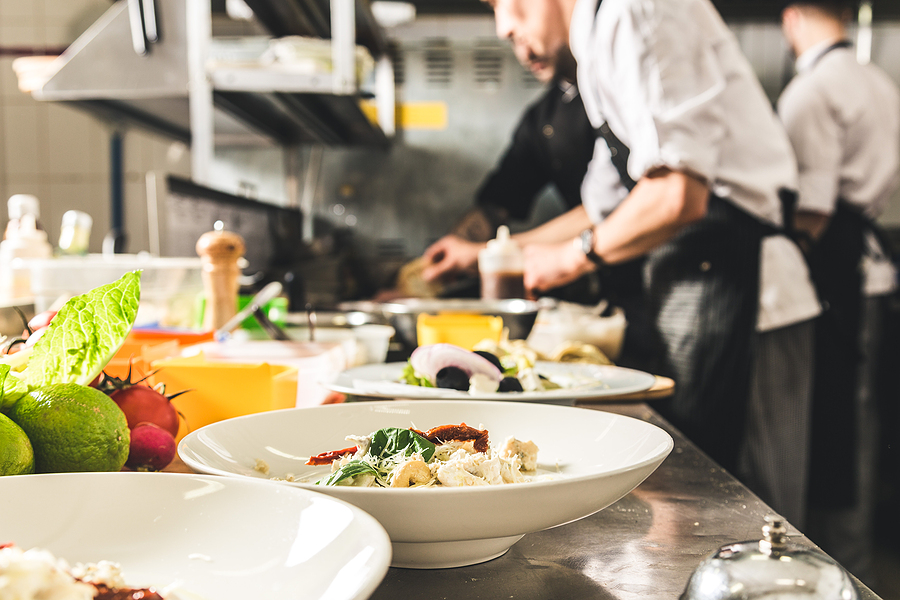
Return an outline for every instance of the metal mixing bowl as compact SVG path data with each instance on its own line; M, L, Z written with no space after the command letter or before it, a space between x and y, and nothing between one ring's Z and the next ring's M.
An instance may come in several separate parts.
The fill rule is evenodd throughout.
M520 299L496 300L464 299L437 299L409 298L383 303L372 302L344 303L338 307L343 310L355 310L367 312L380 312L385 315L396 330L398 339L406 346L412 348L417 347L417 337L416 324L419 314L474 314L499 316L503 318L504 326L508 328L510 339L525 339L534 325L539 306L537 302Z

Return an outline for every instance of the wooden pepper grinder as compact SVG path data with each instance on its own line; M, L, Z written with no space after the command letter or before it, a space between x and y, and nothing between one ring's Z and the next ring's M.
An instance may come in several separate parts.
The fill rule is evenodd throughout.
M225 231L222 221L216 221L213 231L202 234L196 245L196 251L202 262L202 275L206 297L206 307L204 317L204 329L213 331L218 329L237 313L240 269L238 263L245 251L245 245L241 236L236 233Z

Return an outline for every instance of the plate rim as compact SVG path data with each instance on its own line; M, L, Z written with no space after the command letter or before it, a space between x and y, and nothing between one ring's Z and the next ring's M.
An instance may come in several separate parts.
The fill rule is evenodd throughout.
M401 370L408 363L399 361L398 362L366 364L344 370L318 382L330 391L351 395L383 399L426 400L476 400L529 402L601 399L605 396L620 396L624 394L637 393L649 390L656 382L656 376L644 371L616 365L598 365L586 363L569 363L575 365L627 372L643 379L642 383L620 388L591 388L583 390L562 389L533 392L478 393L474 394L449 390L442 395L422 394L405 395L381 392L362 392L354 387L337 383L338 380L355 371L373 370L377 368L394 368ZM537 361L534 366L567 364L549 361ZM408 386L415 392L418 386Z
M178 444L179 455L184 463L196 473L211 476L222 476L253 479L263 479L223 469L200 462L200 453L189 447L192 443L197 443L209 433L203 431L226 422L237 422L247 420L264 419L267 414L317 410L338 412L352 406L366 407L371 410L381 407L402 410L406 405L419 406L430 404L458 405L459 401L443 398L434 398L425 400L403 399L398 401L385 399L349 404L335 404L292 408L246 415L210 424L189 433ZM661 446L657 454L627 467L620 467L603 472L603 476L613 476L640 466L645 466L656 461L663 461L674 451L674 436L658 425L639 418L603 410L529 402L513 402L541 410L585 410L637 423L664 434ZM434 493L451 494L464 492L468 494L511 493L526 484L528 488L558 486L563 480L568 484L575 484L597 477L597 472L569 476L559 479L495 486L423 489L409 490L403 489L379 488L379 493L408 495L411 490L415 493ZM278 484L285 484L306 489L317 494L316 484L307 482L266 480ZM342 493L354 494L371 493L371 488L356 488L347 486L340 489ZM474 399L461 401L477 405L508 405L509 403Z
M136 481L146 481L148 486L160 485L158 480L214 482L220 485L250 488L269 489L274 493L284 493L284 486L280 486L279 482L266 479L236 476L227 477L196 470L192 473L116 471L112 472L83 472L39 473L15 475L0 478L0 490L4 487L4 481L10 481L9 485L17 485L22 481L70 480L84 477L110 479L128 479ZM371 575L362 587L353 596L347 596L347 600L362 600L370 597L383 581L387 574L393 559L392 540L382 524L366 511L356 505L341 498L301 486L287 486L291 494L297 494L309 503L328 501L336 503L350 509L356 521L364 527L366 535L376 542L379 547L374 554L375 559L372 563ZM57 555L57 558L69 559ZM107 559L117 561L115 557ZM151 479L156 481L150 484Z

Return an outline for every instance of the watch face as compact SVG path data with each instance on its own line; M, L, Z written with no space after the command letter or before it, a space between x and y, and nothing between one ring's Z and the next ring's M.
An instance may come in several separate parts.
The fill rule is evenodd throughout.
M581 233L582 251L587 255L591 255L593 252L593 241L594 235L592 229L586 229Z

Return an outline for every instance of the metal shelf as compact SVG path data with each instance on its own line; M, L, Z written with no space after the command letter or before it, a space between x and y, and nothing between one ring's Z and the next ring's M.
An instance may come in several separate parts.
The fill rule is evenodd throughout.
M209 168L216 144L295 144L300 143L386 145L393 132L393 110L385 110L383 123L374 126L360 109L355 57L357 39L368 47L375 58L380 100L393 105L393 78L383 35L372 17L367 0L252 0L248 2L264 25L274 33L288 35L314 35L331 38L333 72L314 76L261 67L236 68L209 61L212 38L212 22L209 4L192 0L171 0L155 4L155 15L139 13L155 3L132 0L116 3L54 62L51 76L32 95L39 100L66 101L109 118L148 128L192 144L193 176L199 183L208 185Z

